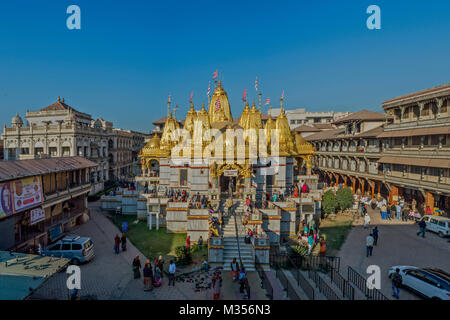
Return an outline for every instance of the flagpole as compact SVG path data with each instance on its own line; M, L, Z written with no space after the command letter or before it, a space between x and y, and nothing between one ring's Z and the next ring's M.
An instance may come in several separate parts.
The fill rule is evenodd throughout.
M258 93L259 103L259 110L262 115L262 109L261 98L262 94L260 93Z

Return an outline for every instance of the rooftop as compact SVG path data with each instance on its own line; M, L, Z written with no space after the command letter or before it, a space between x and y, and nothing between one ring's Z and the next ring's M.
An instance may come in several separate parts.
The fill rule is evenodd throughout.
M358 121L358 120L367 121L383 121L390 117L391 116L384 114L386 113L381 113L368 110L361 110L361 111L353 113L349 115L339 119L334 122L334 124L343 124L347 122Z
M387 100L382 103L383 105L398 102L401 100L416 98L421 97L419 96L424 96L433 94L438 93L441 91L449 91L450 93L450 83L445 84L441 85L438 86L408 94L407 94L393 98L394 99Z
M293 130L296 132L319 132L322 131L318 128L306 125L300 125Z
M9 161L0 162L0 181L6 181L21 178L29 177L51 173L81 169L86 168L96 167L97 164L85 158L78 156L73 157L65 157L51 158L33 159Z

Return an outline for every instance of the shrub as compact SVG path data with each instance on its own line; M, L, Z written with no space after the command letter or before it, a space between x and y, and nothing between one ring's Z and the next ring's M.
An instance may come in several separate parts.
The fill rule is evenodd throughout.
M334 194L332 190L329 190L325 192L322 199L322 211L326 214L330 214L335 213L337 206L338 208L338 203Z
M352 191L350 188L346 187L345 188L341 188L337 191L336 195L336 199L338 203L340 210L345 210L349 208L353 205L353 198Z
M175 252L176 260L177 264L182 265L188 265L192 262L192 258L190 250L189 250L184 246L180 246L176 248Z

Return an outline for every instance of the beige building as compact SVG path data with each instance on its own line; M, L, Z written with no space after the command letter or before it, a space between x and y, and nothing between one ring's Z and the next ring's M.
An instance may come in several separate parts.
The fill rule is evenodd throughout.
M101 118L94 120L89 114L83 113L66 104L64 99L58 98L57 102L36 111L26 111L26 124L18 114L12 119L10 127L4 126L3 134L4 144L4 160L11 160L28 159L45 155L57 157L82 156L98 164L97 168L91 168L90 179L92 183L92 195L102 190L106 181L120 177L120 171L127 177L133 163L132 150L134 143L134 133L127 131L113 129L113 124ZM135 162L138 160L136 155ZM113 176L109 177L111 172Z
M440 86L402 96L383 102L384 114L367 111L358 112L334 122L337 128L307 136L306 140L312 143L316 149L313 162L316 169L321 175L322 180L332 185L339 184L352 186L354 192L367 193L373 197L379 194L395 204L401 196L411 205L414 199L418 212L425 213L427 206L432 210L436 208L446 210L448 215L450 188L450 115L448 109L450 102L450 84Z

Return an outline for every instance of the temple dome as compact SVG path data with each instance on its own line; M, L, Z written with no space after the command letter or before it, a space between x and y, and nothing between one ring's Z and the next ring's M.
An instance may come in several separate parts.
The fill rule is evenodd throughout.
M220 121L233 122L229 101L226 93L221 86L221 82L219 81L218 85L215 89L212 96L209 106L208 111L210 124L212 125L216 122Z
M14 126L21 126L23 125L23 121L21 117L20 117L18 113L16 113L16 115L12 118L11 123Z
M279 138L279 149L280 155L290 155L295 152L294 148L294 144L288 120L283 109L283 106L281 105L280 113L276 120L276 129L278 130Z
M190 109L185 119L184 125L184 129L185 129L190 132L191 136L192 136L193 131L194 127L194 122L197 118L197 113L194 108L194 106L192 102L190 102Z

